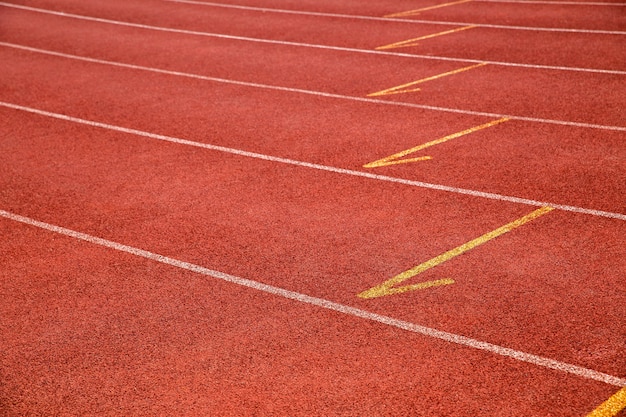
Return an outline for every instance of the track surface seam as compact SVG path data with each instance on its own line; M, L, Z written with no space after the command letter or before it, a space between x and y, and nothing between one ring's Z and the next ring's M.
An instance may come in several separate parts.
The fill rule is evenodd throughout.
M465 195L540 207L549 206L559 210L615 219L626 221L626 214L623 214L539 201L528 199L448 186L398 178L359 171L329 166L273 156L231 148L162 135L147 132L83 119L0 101L0 106L39 115L86 125L159 140L218 151L248 157L335 173L401 184L423 188L448 192Z
M621 75L626 75L626 71L618 70L557 66L528 64L498 61L494 61L425 55L411 54L396 52L363 49L285 41L239 36L183 29L170 28L101 18L55 11L51 10L11 4L11 3L0 2L0 6L8 7L69 18L143 29L160 31L190 35L201 36L242 41L311 48L385 56L391 56L408 58L467 63L481 63L506 67L514 67L561 71L569 71Z
M0 216L15 221L112 249L148 259L154 261L264 292L337 312L383 324L444 341L488 352L538 366L564 372L604 383L621 387L626 386L626 379L621 378L594 370L497 345L460 335L423 326L338 303L255 281L239 277L137 248L37 220L9 212L4 210L0 210Z

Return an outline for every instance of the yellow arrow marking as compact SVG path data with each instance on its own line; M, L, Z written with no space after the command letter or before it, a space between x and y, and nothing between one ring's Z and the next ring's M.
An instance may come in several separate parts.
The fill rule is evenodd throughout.
M399 159L405 156L427 148L468 134L480 130L502 123L508 120L508 118L503 118L464 130L417 146L375 161L362 166L365 168L374 168L392 165L403 164L432 159L432 156L426 156L404 159Z
M411 39L390 44L374 48L377 50L382 50L399 48L406 47L417 46L419 41L436 37L457 32L473 28L477 26L472 25L450 30L440 32Z
M586 417L615 417L618 413L626 408L626 387L624 387L599 406Z
M480 67L488 64L486 63L480 63L474 65L462 68L425 78L405 84L387 89L373 93L368 94L367 97L373 97L386 95L406 93L420 91L420 88L410 89L405 89L421 83L441 78L451 75L470 70L474 68Z
M418 9L402 12L392 14L383 16L388 18L395 17L402 17L414 15L419 14L420 12L439 8L465 3L472 0L461 0L458 1L436 5Z
M454 283L453 279L446 279L435 281L431 281L397 287L396 285L464 253L472 249L527 223L553 210L553 207L542 207L516 220L455 248L415 267L399 274L379 285L358 294L358 297L367 299L396 294L441 285L445 285Z

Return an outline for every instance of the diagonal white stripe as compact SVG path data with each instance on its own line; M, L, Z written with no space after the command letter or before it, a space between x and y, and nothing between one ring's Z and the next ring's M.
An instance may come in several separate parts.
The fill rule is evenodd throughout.
M616 386L626 386L626 379L621 378L594 370L570 364L459 335L396 319L346 305L315 297L232 275L161 255L141 249L36 220L9 212L0 209L0 216L12 220L115 250L214 278L281 297L312 305L333 311L394 327L429 337L511 358L521 362L525 362L542 367L556 370Z
M560 210L620 220L626 220L626 214L623 214L552 203L473 190L398 178L341 168L306 162L236 149L157 134L74 117L10 103L0 101L0 107L4 107L71 122L164 141L222 152L263 160L308 168L340 174L402 184L417 187L460 194L489 199L540 207L549 206Z

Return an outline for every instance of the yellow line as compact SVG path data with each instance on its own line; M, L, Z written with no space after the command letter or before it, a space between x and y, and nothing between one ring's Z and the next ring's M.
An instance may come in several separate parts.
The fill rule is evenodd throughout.
M458 1L436 5L418 9L402 12L386 15L383 17L401 17L408 16L421 13L419 12L435 9L454 5L464 3L471 1L472 0L461 0Z
M391 165L402 164L431 159L433 157L428 156L406 159L398 159L407 155L450 140L502 123L510 119L507 118L502 118L487 123L464 130L411 148L386 157L364 165L363 168L373 168Z
M471 66L465 67L451 71L432 76L408 83L383 90L373 93L367 95L367 97L383 96L384 95L399 94L420 91L420 88L404 90L404 88L410 87L418 84L452 75L479 67L487 65L487 63L480 63Z
M450 30L440 32L415 38L386 45L374 48L377 50L382 50L398 48L416 46L418 41L419 41L457 32L477 27L474 25L470 25Z
M421 289L420 284L416 284L399 287L394 286L409 279L425 271L443 263L466 252L495 238L513 230L553 210L553 207L542 207L514 221L481 236L453 249L415 267L395 276L389 280L377 286L358 294L358 297L367 299L396 294L414 290ZM450 280L446 283L451 283L455 281Z
M607 400L590 413L587 417L614 417L622 410L626 409L626 386L613 395Z
M396 165L417 162L433 159L431 156L425 156L400 160L396 160L396 158L399 158L407 153L401 152L396 154L395 154L367 164L363 165L364 168L377 168L385 166ZM414 152L418 150L412 151Z

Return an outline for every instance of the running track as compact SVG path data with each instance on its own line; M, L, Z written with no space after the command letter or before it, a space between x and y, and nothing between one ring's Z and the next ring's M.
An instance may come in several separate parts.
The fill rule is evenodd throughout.
M0 228L1 232L0 337L0 415L399 416L624 416L626 405L626 185L626 48L626 5L618 2L477 0L445 3L425 1L239 0L235 3L155 0L14 0L0 3Z

